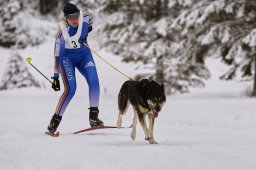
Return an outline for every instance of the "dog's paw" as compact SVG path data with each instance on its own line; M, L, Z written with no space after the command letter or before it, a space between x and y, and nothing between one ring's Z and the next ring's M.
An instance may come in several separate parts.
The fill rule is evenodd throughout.
M120 129L122 125L122 123L117 122L117 128Z
M136 136L136 132L134 130L133 132L132 130L131 135L132 140L135 140Z
M150 144L158 144L158 142L157 142L152 138L150 138L149 141Z
M121 128L122 124L122 122L123 121L119 120L117 122L117 128Z
M149 137L145 137L145 140L148 141L151 139Z

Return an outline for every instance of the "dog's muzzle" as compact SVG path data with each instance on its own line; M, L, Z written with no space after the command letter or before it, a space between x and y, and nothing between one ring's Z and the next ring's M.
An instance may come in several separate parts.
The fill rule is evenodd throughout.
M158 116L158 112L153 112L154 117L157 118Z
M154 117L158 117L158 114L161 110L160 106L158 105L154 108L151 107L151 111L153 112Z
M158 117L158 114L161 110L162 106L163 105L157 102L152 102L152 100L148 100L148 105L154 116L154 117Z

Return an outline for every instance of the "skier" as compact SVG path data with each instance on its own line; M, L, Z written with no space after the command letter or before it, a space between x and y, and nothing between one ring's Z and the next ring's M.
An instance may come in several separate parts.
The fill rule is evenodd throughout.
M103 122L98 118L99 108L98 110L99 100L99 93L100 93L98 76L96 67L91 52L83 43L87 43L86 38L88 34L92 29L91 23L91 18L86 11L84 12L78 9L77 6L71 3L66 3L63 9L64 18L59 24L59 29L56 36L54 55L55 55L54 72L52 87L55 91L60 91L59 74L60 71L64 85L64 92L60 98L54 114L52 118L48 127L48 130L53 133L56 131L62 119L65 110L75 93L76 89L76 84L75 69L76 67L79 71L85 78L89 87L89 106L90 104L89 113L89 122L91 127L98 126L102 126Z

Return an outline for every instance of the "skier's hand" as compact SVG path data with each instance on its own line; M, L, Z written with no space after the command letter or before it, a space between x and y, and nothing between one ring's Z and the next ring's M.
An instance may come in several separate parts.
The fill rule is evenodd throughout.
M78 42L82 44L87 42L87 35L86 37L79 39Z
M52 83L52 87L54 90L55 91L60 91L60 82L58 77L52 77L53 81Z
M88 29L88 33L90 33L93 29L92 30L92 25L89 25Z

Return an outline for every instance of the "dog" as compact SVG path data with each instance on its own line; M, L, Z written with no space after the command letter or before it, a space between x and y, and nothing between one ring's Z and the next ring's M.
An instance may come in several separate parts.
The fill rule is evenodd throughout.
M153 131L154 124L155 120L158 116L158 113L161 111L162 107L166 101L166 96L164 90L164 84L160 85L154 80L143 79L139 81L130 80L126 81L122 86L118 95L118 103L119 113L117 123L117 128L121 128L122 124L122 117L127 111L130 104L132 105L134 111L134 115L132 128L131 135L132 140L135 140L136 136L136 128L138 119L143 129L145 136L145 140L152 144L157 144L154 138ZM147 126L145 118L148 114L149 122L149 129Z

